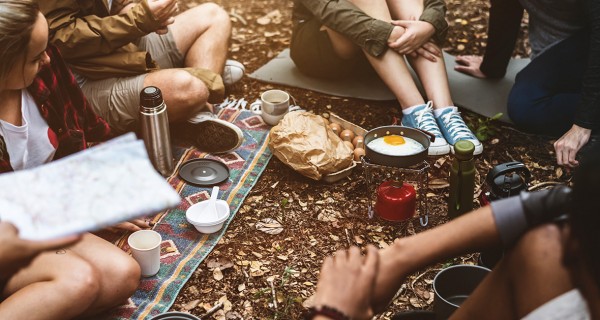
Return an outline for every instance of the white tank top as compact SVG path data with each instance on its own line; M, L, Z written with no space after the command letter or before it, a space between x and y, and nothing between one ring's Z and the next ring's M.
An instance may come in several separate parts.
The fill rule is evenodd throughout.
M58 144L56 134L49 128L47 123L41 115L35 102L27 90L22 90L21 106L22 114L22 126L16 126L0 119L0 134L4 139L10 159L11 167L15 170L25 169L35 167L48 162L52 160Z

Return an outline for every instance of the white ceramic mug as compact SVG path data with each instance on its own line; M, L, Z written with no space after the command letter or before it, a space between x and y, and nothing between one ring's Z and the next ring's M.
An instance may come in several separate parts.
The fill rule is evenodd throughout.
M251 109L253 113L261 115L264 122L270 125L276 125L289 111L290 96L287 92L280 90L274 89L263 92L259 101L256 102L251 105Z
M141 273L143 277L151 277L158 273L160 266L160 253L162 238L158 232L151 230L139 230L130 235L128 239L128 243L131 249L133 258L138 262L141 268Z

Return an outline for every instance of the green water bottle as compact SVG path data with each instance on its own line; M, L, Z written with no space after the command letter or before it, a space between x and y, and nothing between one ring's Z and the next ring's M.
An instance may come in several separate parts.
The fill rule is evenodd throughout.
M473 202L475 186L475 169L473 157L474 149L474 144L466 140L460 140L454 144L455 158L451 166L449 182L450 186L448 202L448 216L453 219L473 209Z

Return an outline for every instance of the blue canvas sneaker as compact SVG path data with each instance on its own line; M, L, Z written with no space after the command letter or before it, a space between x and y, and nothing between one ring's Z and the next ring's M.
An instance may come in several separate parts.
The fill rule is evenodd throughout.
M450 153L450 147L448 143L444 138L436 122L432 112L431 102L427 103L417 107L409 114L404 114L402 120L401 124L406 127L416 128L430 133L435 136L435 141L430 144L428 151L428 155L442 155Z
M478 155L482 153L483 147L481 143L466 125L459 112L457 107L449 107L444 110L436 119L440 129L444 137L451 146L452 153L454 153L453 145L460 140L468 140L474 144L475 148L474 155Z

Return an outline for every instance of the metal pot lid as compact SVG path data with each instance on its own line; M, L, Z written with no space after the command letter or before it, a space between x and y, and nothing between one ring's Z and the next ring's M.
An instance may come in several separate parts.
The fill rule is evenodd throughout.
M200 186L212 186L221 183L229 178L229 169L225 164L219 161L212 159L200 158L202 159L194 159L186 161L181 167L179 171L179 176L185 181L193 185Z

